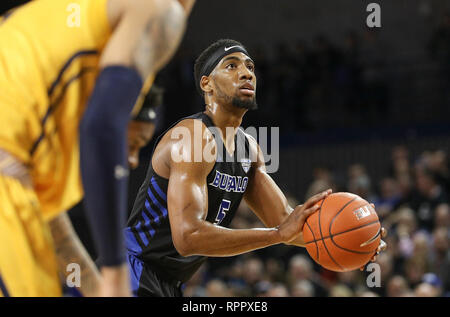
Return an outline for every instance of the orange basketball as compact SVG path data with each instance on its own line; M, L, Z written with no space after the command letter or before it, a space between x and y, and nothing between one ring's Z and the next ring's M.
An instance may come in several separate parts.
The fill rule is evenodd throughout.
M310 256L319 264L328 270L340 272L355 270L367 264L374 255L379 245L381 237L381 226L379 219L375 210L367 201L356 195L351 193L338 192L331 194L319 202L320 207L317 212L308 217L303 228L303 235L307 250Z

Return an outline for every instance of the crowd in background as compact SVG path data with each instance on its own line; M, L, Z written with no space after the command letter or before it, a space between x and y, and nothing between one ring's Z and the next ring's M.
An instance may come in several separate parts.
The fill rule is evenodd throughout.
M392 150L390 169L380 178L371 177L366 171L365 167L359 164L348 166L346 179L337 179L335 171L320 167L313 171L313 179L306 194L307 197L331 187L335 191L350 191L374 203L382 224L389 232L385 240L388 245L387 250L379 255L377 262L380 266L381 287L368 287L367 279L372 271L355 271L340 273L328 271L315 263L304 248L280 245L270 247L232 258L211 258L185 287L185 296L294 296L298 297L319 296L345 297L350 296L380 296L395 297L450 296L450 251L449 247L450 219L450 168L448 154L445 150L425 151L417 157L410 157L407 147L399 146ZM232 224L233 228L264 227L253 214L246 205L242 203ZM307 198L288 196L291 206L301 203Z
M257 99L260 110L247 113L244 125L249 126L279 126L283 134L320 130L324 128L343 127L369 127L391 124L415 124L422 119L412 116L416 111L426 105L427 109L444 109L443 104L450 104L450 14L446 13L439 18L439 22L423 44L423 52L410 60L402 57L396 57L377 30L349 31L341 38L330 38L325 34L318 34L310 40L300 40L247 47L255 62L257 79ZM174 122L184 115L194 113L203 109L203 102L194 86L193 67L196 56L201 52L195 52L186 45L182 47L171 63L159 76L162 84L166 89L167 104L180 106L166 115L166 123ZM440 81L432 92L414 88L418 85L427 85L420 81L428 80L428 75L419 73L425 64L435 65L431 78ZM399 85L398 80L407 68L409 76L405 82L406 92L394 94ZM430 94L437 96L432 105L426 101L422 104L413 104L407 95L412 93L414 89L415 99L426 100ZM418 80L417 84L407 80ZM409 63L405 69L404 63Z

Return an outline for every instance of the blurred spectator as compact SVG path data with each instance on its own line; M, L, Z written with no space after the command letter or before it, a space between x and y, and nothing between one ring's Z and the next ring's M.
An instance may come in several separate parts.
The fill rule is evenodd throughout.
M424 274L428 271L430 267L429 254L429 250L430 242L428 234L422 231L419 231L414 235L413 240L413 251L410 257L406 260L405 265L405 272L409 282L410 286L414 287L420 282Z
M185 297L204 297L205 295L205 288L203 287L205 276L206 271L207 273L207 265L205 265L200 268L185 285L184 287L183 294Z
M227 286L223 281L216 279L214 279L209 281L206 285L206 289L205 294L206 297L231 297L232 293Z
M334 286L333 286L330 291L330 297L350 297L354 296L353 292L350 288L343 284L338 284Z
M310 281L306 280L300 280L294 284L292 288L291 293L293 297L314 297L315 295L314 287Z
M407 238L411 237L417 228L417 220L414 212L411 208L403 207L393 214L393 216L388 220L396 222L396 234L401 238L407 237ZM409 248L404 250L406 251L405 255L407 256L409 255L407 250L411 250Z
M315 296L326 296L327 292L323 284L317 274L313 269L313 267L311 259L304 255L297 255L293 256L289 262L289 265L287 277L287 282L290 289L298 282L303 280L307 280L313 285L314 291Z
M414 293L416 297L436 297L438 296L438 292L435 287L427 283L421 283L415 288Z
M436 178L437 182L441 184L448 193L450 190L450 174L449 167L450 161L449 163L447 152L442 150L436 150L430 154L428 162L428 167L434 174Z
M396 208L401 200L401 194L398 182L393 178L386 177L381 180L380 185L380 195L378 199L374 200L374 203L376 207L377 212L379 216L382 220L392 211Z
M289 297L290 295L285 285L281 283L276 283L267 291L266 296L269 297Z
M357 289L357 286L362 284L366 281L364 281L364 276L360 274L360 272L355 270L353 271L343 272L339 272L337 275L337 279L339 283L340 284L344 285L351 289L352 291Z
M380 253L377 259L377 263L380 265L381 279L382 282L387 281L387 278L392 274L393 270L393 259L391 254L386 252Z
M252 256L245 260L243 264L242 276L247 286L250 290L251 294L255 294L256 292L255 290L257 283L265 279L264 265L262 259Z
M387 285L387 291L386 296L391 297L401 297L410 292L410 290L406 279L402 276L397 275L392 277L389 281Z
M430 260L431 264L430 263L431 268L430 271L435 273L442 282L444 288L446 292L450 292L450 259L449 236L449 228L440 227L436 229L433 233L433 248L431 254Z
M328 168L322 167L316 167L313 171L313 180L306 192L305 201L314 195L319 193L330 188L335 191L337 187L334 182L332 172Z
M251 296L259 297L263 297L267 296L268 291L271 289L272 285L273 284L269 281L267 280L264 280L257 282L253 290L253 295Z
M432 292L432 297L437 297L442 296L442 282L436 274L432 273L425 273L422 279L422 284L427 284L431 286L433 291Z
M282 261L275 258L270 258L266 260L265 265L267 275L268 279L272 282L284 282L285 277L283 264Z
M375 293L370 291L366 291L366 292L361 293L359 297L379 297L379 295Z
M360 164L354 164L349 167L348 172L348 182L347 187L349 191L356 194L365 199L369 201L374 201L374 197L371 191L371 181L369 176L366 171L365 167Z
M436 206L434 214L434 227L435 229L440 228L450 228L450 205L446 203L444 203L437 206Z
M399 193L401 197L401 202L407 201L410 197L411 192L413 184L411 168L410 164L409 155L408 149L404 146L397 146L393 148L391 155L391 163L389 171L390 176L394 178L397 182L399 187Z
M243 277L243 268L244 264L242 259L238 257L229 268L227 274L225 278L228 282L228 285L233 293L237 296L251 296L251 291L245 281Z
M289 278L291 281L306 280L311 280L313 277L313 268L311 260L307 257L303 255L297 255L293 257L292 257L290 261L289 262L289 268L288 275L289 273Z
M439 204L448 202L448 198L442 186L437 182L436 175L426 167L424 167L423 162L419 162L415 168L415 178L418 195L416 195L411 204L414 209L417 210L417 215L419 222L419 226L430 232L432 231L434 217L433 213Z

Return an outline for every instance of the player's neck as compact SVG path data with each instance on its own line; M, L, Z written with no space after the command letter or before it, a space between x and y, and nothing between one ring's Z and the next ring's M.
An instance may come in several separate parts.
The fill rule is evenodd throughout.
M247 109L238 108L232 105L220 105L214 102L209 102L206 106L205 113L210 116L215 126L219 128L223 131L225 131L227 127L233 127L235 130L241 125L244 114L247 112Z

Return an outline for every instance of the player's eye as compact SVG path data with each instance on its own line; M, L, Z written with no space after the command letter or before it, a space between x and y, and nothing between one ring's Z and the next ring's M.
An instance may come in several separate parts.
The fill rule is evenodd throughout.
M236 68L236 65L233 63L231 63L226 66L227 69L231 69Z
M255 68L254 65L250 64L249 65L248 63L247 68L253 72L254 72Z

